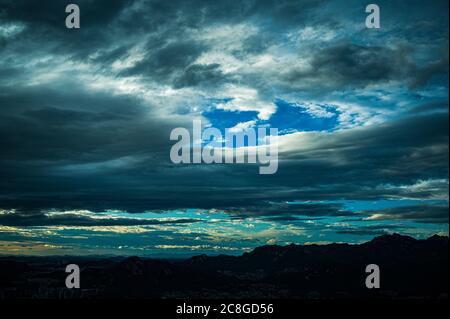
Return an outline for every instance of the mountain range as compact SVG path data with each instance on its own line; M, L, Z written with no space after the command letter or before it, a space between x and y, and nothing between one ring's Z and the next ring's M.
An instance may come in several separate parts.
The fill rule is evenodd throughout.
M240 256L219 255L215 256L201 255L181 260L167 260L137 257L96 258L92 257L0 257L0 298L6 299L23 298L207 298L306 298L310 299L337 298L448 298L448 237L435 235L423 241L397 234L379 236L362 244L292 245L284 246L270 245L262 246ZM65 284L65 265L76 262L81 268L81 289L66 289ZM365 285L366 274L365 269L368 264L376 264L380 267L381 288L369 290Z

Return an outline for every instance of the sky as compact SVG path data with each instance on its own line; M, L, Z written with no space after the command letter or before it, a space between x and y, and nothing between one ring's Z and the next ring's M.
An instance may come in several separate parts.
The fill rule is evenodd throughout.
M63 1L0 0L0 255L133 255L171 257L210 254L239 254L265 244L323 244L333 242L359 243L387 233L398 233L424 239L434 234L448 235L448 109L448 1L376 1L381 13L381 29L368 29L365 25L367 2L346 0L247 0L237 1L91 0ZM170 159L170 132L177 127L192 129L192 120L201 120L204 125L239 130L261 126L278 129L278 171L271 175L258 174L257 164L174 164ZM65 6L75 2L81 10L81 29L66 29Z

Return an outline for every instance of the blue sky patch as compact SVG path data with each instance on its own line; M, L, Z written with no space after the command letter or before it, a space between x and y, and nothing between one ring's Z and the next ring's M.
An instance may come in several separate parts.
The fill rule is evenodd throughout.
M320 105L318 107L323 109L323 113L328 114L325 116L319 116L310 112L307 107L300 104L291 103L281 100L276 100L277 111L267 120L258 120L258 112L254 111L240 111L217 109L211 109L202 113L203 116L208 119L212 126L218 128L223 132L225 128L231 128L241 123L251 121L256 121L256 125L267 125L273 128L278 128L280 135L301 131L331 131L337 128L339 112L336 108L330 105Z

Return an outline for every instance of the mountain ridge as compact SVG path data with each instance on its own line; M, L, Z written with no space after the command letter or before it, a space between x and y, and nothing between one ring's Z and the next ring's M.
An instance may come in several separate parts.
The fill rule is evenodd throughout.
M7 298L160 298L364 298L448 298L448 236L432 236L426 239L417 239L397 234L378 236L366 243L354 244L298 245L293 244L285 246L271 245L261 246L239 256L218 255L208 256L204 254L181 260L168 260L136 257L97 259L84 258L77 261L81 269L82 289L68 291L65 287L65 266L70 260L69 256L60 259L44 257L32 259L10 258L0 258L0 297ZM381 274L382 289L367 289L365 285L366 267L370 264L378 264Z

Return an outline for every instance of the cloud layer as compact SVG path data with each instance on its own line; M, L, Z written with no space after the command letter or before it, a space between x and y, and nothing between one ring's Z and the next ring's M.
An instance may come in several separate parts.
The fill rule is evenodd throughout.
M64 27L66 1L0 1L0 210L1 240L13 242L33 227L117 227L179 227L178 237L161 245L181 244L185 227L198 227L191 239L200 234L209 238L201 245L208 245L217 238L221 223L209 223L207 216L222 213L224 226L229 231L234 220L256 220L262 226L237 232L233 248L243 250L245 238L262 242L273 239L280 242L322 240L351 241L394 230L420 236L436 232L448 232L448 132L448 18L440 13L448 11L448 1L409 2L407 11L401 1L378 3L382 10L382 29L376 30L364 29L364 3L360 1L261 0L257 1L78 1L81 11L81 30L69 30ZM170 131L177 127L191 128L193 118L221 128L265 125L280 128L278 174L261 176L254 165L173 165L170 160ZM98 217L110 210L123 212L124 216ZM204 215L199 222L188 210L200 210ZM161 220L175 212L185 212L174 219ZM135 219L149 212L158 214L149 218ZM293 232L279 230L288 224Z

